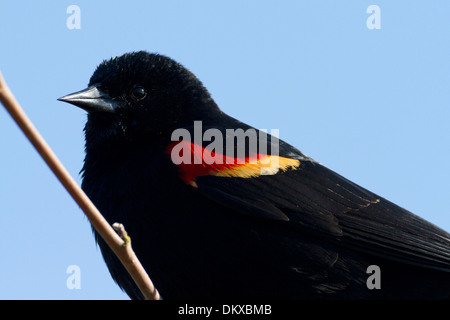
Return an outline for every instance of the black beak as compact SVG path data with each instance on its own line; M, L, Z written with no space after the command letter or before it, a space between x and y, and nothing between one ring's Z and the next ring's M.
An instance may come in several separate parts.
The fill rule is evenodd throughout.
M95 84L85 89L62 97L57 100L69 103L81 108L85 110L90 113L93 112L103 112L114 113L116 109L122 105L124 101L118 100L114 100L106 93L101 91L98 84Z

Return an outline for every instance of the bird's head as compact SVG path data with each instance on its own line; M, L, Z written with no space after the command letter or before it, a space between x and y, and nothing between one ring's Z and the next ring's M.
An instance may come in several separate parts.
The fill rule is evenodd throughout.
M86 135L86 148L100 148L129 142L138 139L169 139L171 133L174 129L192 124L194 120L203 120L215 113L220 112L207 90L194 74L180 64L166 56L139 51L102 61L93 74L86 89L65 96L57 99L78 106L88 112L88 120L85 127Z

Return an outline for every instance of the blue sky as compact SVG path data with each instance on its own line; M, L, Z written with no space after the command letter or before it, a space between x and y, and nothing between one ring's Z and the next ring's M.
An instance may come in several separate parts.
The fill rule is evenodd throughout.
M167 55L182 63L199 77L225 112L258 128L279 129L281 138L333 170L449 231L450 159L450 55L448 14L450 5L449 1L249 1L135 1L6 1L2 2L0 13L0 70L27 114L74 178L80 183L79 173L84 155L83 127L86 119L85 111L55 99L85 87L96 66L104 59L131 51L146 50ZM0 108L0 198L1 234L0 299L128 299L111 279L93 239L88 221L3 108ZM381 29L368 30L366 8L374 3L381 9ZM80 7L81 28L70 30L66 25L68 6L73 4ZM66 269L73 264L79 267L81 289L68 289Z

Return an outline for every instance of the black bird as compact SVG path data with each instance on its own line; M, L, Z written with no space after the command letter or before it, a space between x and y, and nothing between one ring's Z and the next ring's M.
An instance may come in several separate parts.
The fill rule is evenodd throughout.
M187 68L165 56L141 51L130 53L102 62L91 77L88 88L58 99L82 108L89 113L85 127L86 155L82 173L82 188L110 223L119 222L124 224L132 240L133 248L164 299L441 299L450 298L450 234L406 210L348 180L317 162L283 141L239 121L221 111L201 82ZM144 298L115 256L99 236L94 234L114 281L133 299Z

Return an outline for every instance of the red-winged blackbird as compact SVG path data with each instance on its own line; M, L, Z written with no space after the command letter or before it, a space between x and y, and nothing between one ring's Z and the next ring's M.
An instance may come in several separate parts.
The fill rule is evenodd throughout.
M450 298L450 235L432 224L348 180L318 163L287 143L265 134L227 115L220 110L200 81L182 65L165 56L143 52L134 52L100 63L86 89L59 99L87 110L88 118L85 128L86 148L82 187L108 221L123 223L131 237L134 250L164 299L187 299L254 298L297 299ZM143 297L121 264L99 236L94 234L113 279L133 300ZM180 127L195 139L179 138ZM253 136L247 132L256 132L257 149L251 148ZM244 140L238 141L237 131L245 133ZM203 141L197 142L195 137L200 131ZM378 266L372 275L370 266Z

